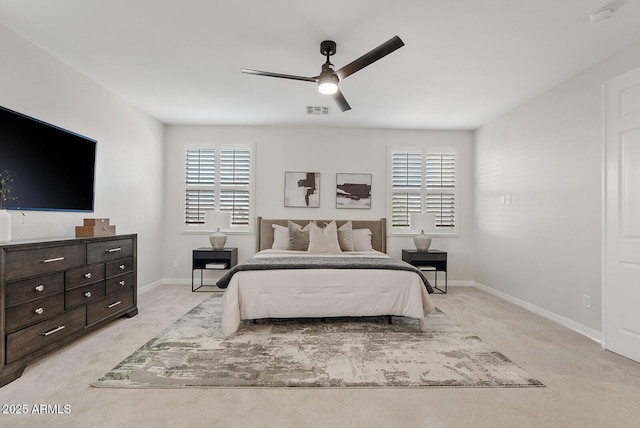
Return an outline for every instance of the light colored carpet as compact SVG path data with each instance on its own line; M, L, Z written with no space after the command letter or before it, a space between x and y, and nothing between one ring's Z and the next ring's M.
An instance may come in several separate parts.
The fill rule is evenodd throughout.
M29 365L20 379L0 388L0 404L72 406L70 414L0 414L0 427L20 428L152 427L156 428L195 427L315 428L338 427L384 428L388 427L473 428L530 428L551 427L574 428L625 428L637 426L640 416L640 364L603 350L599 344L581 335L477 288L449 286L449 294L432 296L437 306L464 329L481 338L485 344L501 352L545 385L541 388L469 388L451 387L401 388L199 388L150 389L96 388L89 385L210 296L210 293L192 293L189 280L179 284L165 284L141 288L139 296L139 314L132 318L121 318L94 332Z
M491 349L476 336L465 331L439 310L428 316L426 331L421 331L416 319L397 317L389 325L386 317L329 319L323 320L262 320L255 324L246 321L232 338L225 339L221 333L221 297L215 294L191 310L161 334L147 343L92 385L102 387L139 388L230 387L413 387L446 386L488 387L539 386L543 385L503 355Z

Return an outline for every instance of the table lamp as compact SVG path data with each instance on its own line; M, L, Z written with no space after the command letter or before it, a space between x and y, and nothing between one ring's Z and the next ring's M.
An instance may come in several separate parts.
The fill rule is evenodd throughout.
M211 210L206 212L205 217L205 225L208 230L216 229L209 237L213 249L223 249L228 236L219 230L231 227L230 226L231 217L229 212L224 212Z
M418 251L426 252L431 244L431 238L430 234L436 233L436 225L435 227L436 217L434 214L426 213L418 213L414 214L411 214L410 221L410 226L412 230L420 230L421 234L414 236L414 243Z

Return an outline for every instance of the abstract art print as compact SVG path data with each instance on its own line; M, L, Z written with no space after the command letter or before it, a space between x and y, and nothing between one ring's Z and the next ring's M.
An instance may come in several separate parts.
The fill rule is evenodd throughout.
M350 173L338 173L336 177L336 208L344 208L367 209L371 209L371 196L372 174Z
M320 204L319 188L320 182L320 172L285 172L285 177L284 200L285 207L302 207L317 208Z

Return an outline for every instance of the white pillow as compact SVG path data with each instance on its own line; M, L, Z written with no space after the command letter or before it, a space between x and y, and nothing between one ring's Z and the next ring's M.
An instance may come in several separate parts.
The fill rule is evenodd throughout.
M369 251L373 250L371 241L372 233L370 229L353 229L352 232L354 251Z
M352 223L350 220L337 229L338 235L338 239L340 247L342 251L354 251L353 237L352 232Z
M309 243L308 252L319 253L337 253L341 252L337 234L337 227L335 221L330 222L324 228L320 228L315 222L311 224L309 232Z
M272 246L273 249L284 250L288 249L289 243L289 232L288 227L275 224L272 225L274 232L274 238Z

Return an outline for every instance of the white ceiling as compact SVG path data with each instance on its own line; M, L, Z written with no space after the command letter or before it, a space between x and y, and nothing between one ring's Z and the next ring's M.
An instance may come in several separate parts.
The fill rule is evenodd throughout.
M424 129L474 129L640 39L640 0L285 0L0 0L0 23L166 124L310 125ZM307 76L317 76L325 59L319 52L320 41L330 39L337 42L337 53L331 58L336 70L395 35L400 35L406 46L342 81L339 86L353 110L342 113L328 96L319 94L313 83L241 74L240 67ZM618 14L606 24L591 25L589 14L607 5L617 6ZM305 106L330 106L330 116L308 116Z

